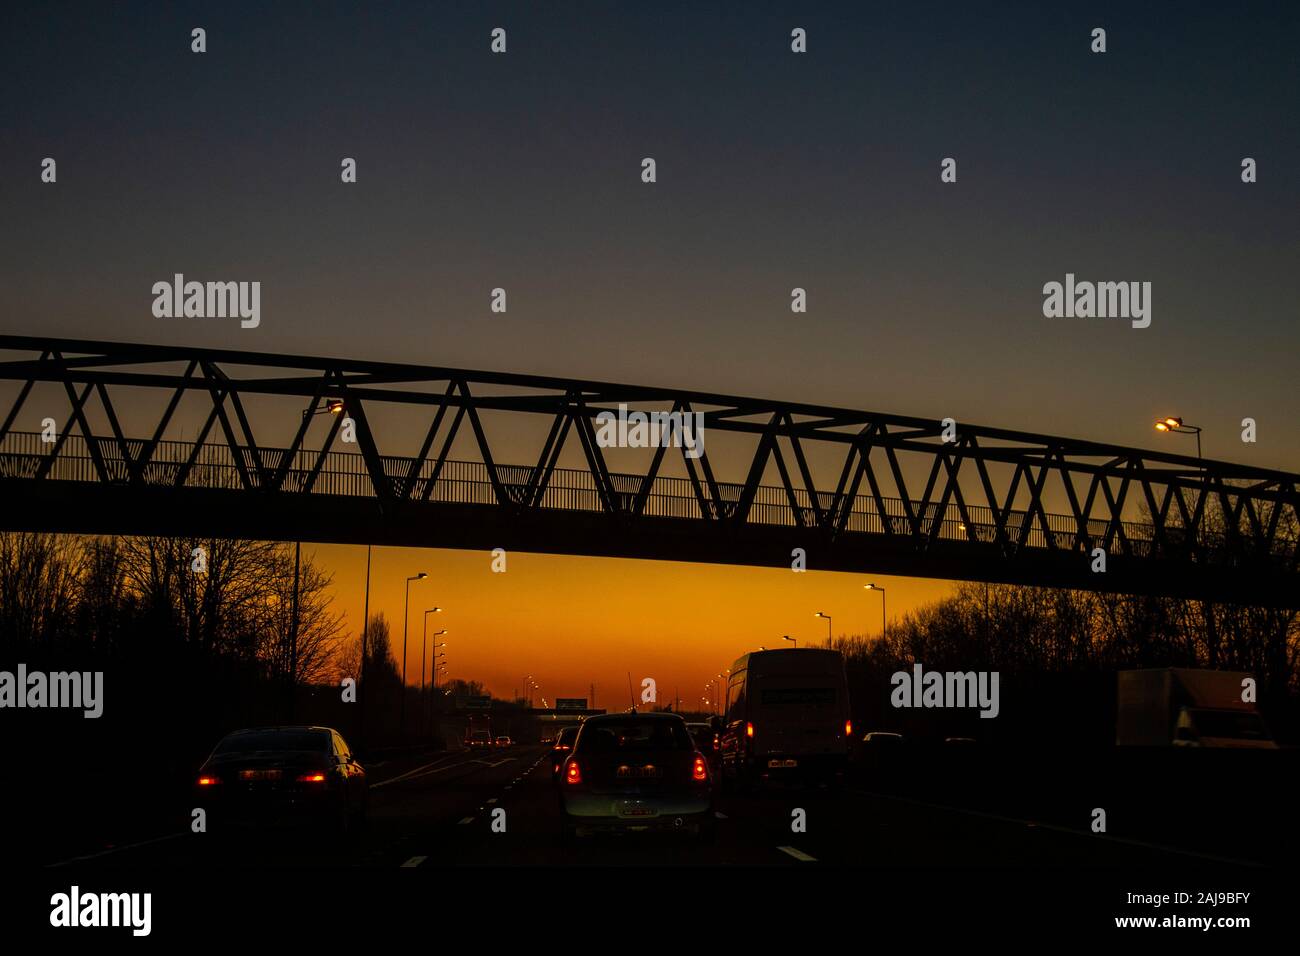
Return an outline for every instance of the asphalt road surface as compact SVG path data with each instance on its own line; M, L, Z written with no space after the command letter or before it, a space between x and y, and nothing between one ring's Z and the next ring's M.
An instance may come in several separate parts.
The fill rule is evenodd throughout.
M557 798L546 747L521 745L489 755L452 753L371 765L370 815L364 829L342 838L313 832L258 831L247 835L164 833L130 844L69 859L79 867L346 866L405 867L456 865L762 865L813 866L819 863L876 867L1103 866L1170 866L1223 861L1134 841L875 794L853 785L832 789L780 789L751 794L722 793L718 800L719 827L716 842L704 845L687 836L638 834L584 838L570 844L561 843ZM807 832L791 831L795 810L804 810ZM496 810L504 810L504 833L492 829Z

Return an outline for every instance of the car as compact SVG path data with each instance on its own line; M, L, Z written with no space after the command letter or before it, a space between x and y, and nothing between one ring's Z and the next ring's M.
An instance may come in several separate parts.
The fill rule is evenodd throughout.
M721 739L720 730L711 722L688 722L687 727L693 738L699 751L705 755L709 763L712 778L716 781L720 779L721 761L720 743Z
M366 773L338 731L322 726L273 726L242 729L230 733L221 739L199 769L194 785L196 805L206 810L210 827L224 825L241 826L306 824L324 826L341 833L363 824L368 806L368 782Z
M675 832L692 835L703 841L711 841L716 833L713 786L707 758L697 747L683 717L670 713L629 713L592 716L583 723L569 755L563 760L559 778L562 841L600 832Z
M491 749L494 742L490 730L481 728L477 728L469 731L465 740L466 748L472 751Z
M495 746L501 748L510 747L512 744L512 739L508 736L503 735L497 737L495 741Z
M903 737L901 733L888 731L872 731L864 734L862 741L863 745L882 746L900 746L903 742Z
M558 783L562 763L571 751L579 729L578 725L563 728L557 735L551 751L552 771L552 780Z

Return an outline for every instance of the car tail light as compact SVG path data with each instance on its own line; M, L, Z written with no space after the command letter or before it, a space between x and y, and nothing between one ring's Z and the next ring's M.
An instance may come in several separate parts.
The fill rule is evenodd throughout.
M328 779L324 773L317 772L299 775L297 781L303 783L324 783Z
M712 746L715 751L720 750L720 738L718 734L714 734L713 739Z
M198 777L197 784L200 786L210 786L218 784L221 782L219 777L212 775L203 775Z
M569 758L565 764L565 780L566 784L574 785L582 783L581 771L575 758Z
M846 720L844 727L844 733L846 737L850 737L852 734L852 724L851 720Z
M752 722L746 722L746 736L752 738L754 735L754 727Z
M704 757L697 755L694 759L693 772L692 776L695 781L704 781L708 779L707 765Z

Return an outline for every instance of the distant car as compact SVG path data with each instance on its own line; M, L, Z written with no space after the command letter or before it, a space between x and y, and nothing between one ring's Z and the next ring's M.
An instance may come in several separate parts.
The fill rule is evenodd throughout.
M564 760L570 753L579 730L579 726L570 726L562 729L555 738L551 753L552 769L552 779L558 783L560 768Z
M495 745L500 748L508 747L512 745L512 739L508 736L503 735L497 737L495 741Z
M468 750L491 749L493 746L493 738L489 729L475 729L470 731L465 740L466 746Z
M692 736L699 751L704 754L709 763L711 777L715 782L720 779L721 761L720 742L721 738L720 731L712 723L698 722L688 722L687 727Z
M367 775L339 733L331 728L315 726L279 726L236 730L220 740L199 771L194 786L197 805L206 809L209 821L216 824L257 825L320 824L342 832L363 822L369 804Z
M606 831L667 831L695 835L703 841L712 840L716 833L712 784L707 757L698 750L682 716L669 713L595 715L584 722L572 750L561 766L559 786L563 839Z
M877 731L864 734L862 741L863 744L882 746L895 746L903 743L903 737L902 733Z

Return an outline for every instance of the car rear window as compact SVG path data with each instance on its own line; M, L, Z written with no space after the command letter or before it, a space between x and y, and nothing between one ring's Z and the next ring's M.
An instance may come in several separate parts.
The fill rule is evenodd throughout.
M694 750L695 746L683 723L667 720L630 718L625 720L587 723L577 741L577 751L582 753L595 752L638 752L672 750Z
M572 745L578 733L578 728L565 728L560 734L556 742L561 745Z
M234 734L223 739L217 746L214 752L218 754L266 751L300 751L327 752L331 749L330 734L326 731L304 730L271 730Z

